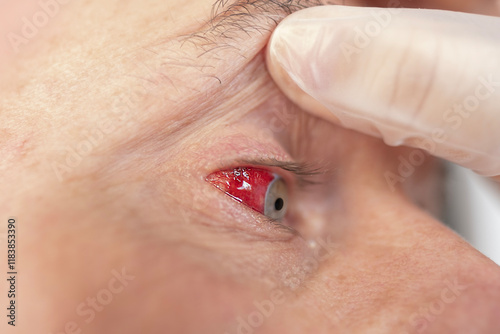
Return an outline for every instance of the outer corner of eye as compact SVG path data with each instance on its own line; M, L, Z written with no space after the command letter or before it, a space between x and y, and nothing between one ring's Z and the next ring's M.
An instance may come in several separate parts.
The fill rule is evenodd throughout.
M214 186L236 200L273 220L281 220L285 216L288 202L288 190L285 181L277 175L264 169L249 167L238 167L233 169L217 171L207 176L206 180Z

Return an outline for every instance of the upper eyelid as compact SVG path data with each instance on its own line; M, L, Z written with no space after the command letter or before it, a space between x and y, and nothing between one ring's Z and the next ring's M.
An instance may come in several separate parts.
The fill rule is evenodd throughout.
M267 167L280 169L291 173L294 177L296 181L298 186L302 188L310 185L314 185L320 183L315 179L319 176L325 173L322 168L313 164L289 161L281 161L276 159L268 158L262 159L246 160L239 160L237 164L244 165L252 165L258 167Z

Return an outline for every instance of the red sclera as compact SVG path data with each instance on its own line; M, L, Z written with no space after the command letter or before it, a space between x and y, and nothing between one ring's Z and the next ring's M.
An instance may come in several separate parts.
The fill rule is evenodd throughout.
M214 172L207 177L206 180L219 189L236 200L263 214L264 214L264 210L266 194L269 186L275 177L273 174L266 170L249 167L238 167L233 169Z

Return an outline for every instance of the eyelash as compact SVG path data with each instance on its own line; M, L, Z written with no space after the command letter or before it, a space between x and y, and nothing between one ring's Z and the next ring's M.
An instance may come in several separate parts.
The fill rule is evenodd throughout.
M315 177L324 173L320 168L308 163L302 163L282 161L275 159L256 159L258 160L247 161L241 160L238 165L250 165L256 168L264 168L279 175L284 179L288 181L293 178L298 187L301 188L319 184ZM288 174L288 176L282 174Z

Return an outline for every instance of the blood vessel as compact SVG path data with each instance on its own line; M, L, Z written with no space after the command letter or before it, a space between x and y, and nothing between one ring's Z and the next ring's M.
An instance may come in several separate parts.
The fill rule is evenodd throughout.
M234 199L263 214L264 214L264 209L266 194L269 186L275 177L272 173L266 170L252 167L237 167L232 169L219 171L213 173L207 176L206 180L219 189Z

